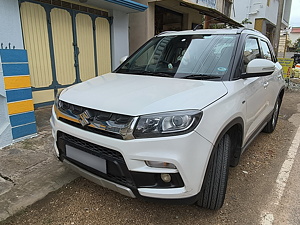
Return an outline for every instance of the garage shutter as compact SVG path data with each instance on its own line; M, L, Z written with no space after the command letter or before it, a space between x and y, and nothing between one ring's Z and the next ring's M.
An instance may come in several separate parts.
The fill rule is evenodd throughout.
M100 16L99 15L107 15L103 11L93 9L89 11L98 13L98 15L89 13L71 9L48 4L28 2L25 0L21 2L20 9L25 48L28 52L28 56L31 80L33 92L33 99L36 106L52 103L57 90L111 71L110 25L108 19ZM74 7L77 5L68 3L64 5Z
M32 86L37 88L51 85L52 81L52 72L50 55L49 44L49 38L48 34L47 25L46 11L41 5L28 2L24 2L21 5L20 13L21 11L22 25L23 31L24 41L28 54L28 58L30 70L31 82Z
M95 59L94 50L93 31L93 27L92 20L90 16L85 14L80 13L76 15L76 18L77 41L79 50L79 59L78 57L79 63L80 77L82 81L88 80L89 79L93 77L95 77L96 72L95 69Z
M106 73L111 72L111 61L110 40L110 27L109 23L106 19L98 17L95 24L96 28L96 35L97 45L96 43L97 55L98 75L101 75Z
M53 41L55 64L57 82L62 85L66 85L74 83L76 80L76 73L74 65L74 52L73 39L72 22L72 18L69 12L66 10L56 8L52 9L50 14L51 18L52 33L53 37Z

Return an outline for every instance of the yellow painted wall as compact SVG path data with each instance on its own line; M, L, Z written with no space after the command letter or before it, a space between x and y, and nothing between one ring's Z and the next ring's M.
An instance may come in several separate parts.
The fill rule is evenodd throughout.
M37 104L47 102L54 101L54 89L49 89L51 90L35 91L32 93L33 97L34 104Z
M264 19L255 19L255 24L254 29L262 32L263 27L263 23Z
M32 111L34 110L33 103L33 101L31 100L26 100L24 101L8 103L8 105L7 103L9 115L21 113L25 112Z
M30 80L30 76L13 76L9 77L4 77L4 81L5 87L6 90L13 89L24 88L31 87Z

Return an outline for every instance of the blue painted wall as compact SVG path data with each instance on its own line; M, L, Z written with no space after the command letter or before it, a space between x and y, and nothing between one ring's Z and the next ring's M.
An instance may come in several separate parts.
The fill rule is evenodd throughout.
M6 114L8 115L13 140L17 140L23 138L29 137L36 134L37 130L34 112L32 97L32 92L31 87L28 76L29 75L28 60L27 54L26 50L18 49L0 49L0 53L2 73L2 80L4 84L3 86L5 90L6 101L5 104L7 104L6 110ZM27 78L28 82L24 84L24 77ZM0 139L2 139L1 135Z

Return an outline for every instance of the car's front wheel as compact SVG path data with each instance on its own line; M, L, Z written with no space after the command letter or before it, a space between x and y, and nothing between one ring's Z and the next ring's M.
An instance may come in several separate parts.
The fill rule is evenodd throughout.
M201 207L202 207L214 210L221 208L224 202L226 192L228 176L230 151L231 147L231 140L229 135L225 134L218 143L213 151L209 161L205 176L200 193L199 192L200 197L196 204Z

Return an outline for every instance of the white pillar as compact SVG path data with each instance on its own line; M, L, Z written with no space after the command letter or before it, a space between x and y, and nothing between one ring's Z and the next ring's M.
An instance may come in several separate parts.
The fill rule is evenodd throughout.
M111 31L112 61L112 68L113 70L117 68L120 64L120 59L124 56L128 56L129 54L129 40L128 36L129 18L128 14L119 11L113 10L112 13L113 20L112 22Z
M19 5L18 0L0 0L0 33L0 50L2 45L5 50L6 46L7 48L11 47L12 50L13 46L16 49L23 49L23 42L21 25L20 18Z
M0 49L3 48L3 49L8 48L23 49L22 31L21 28L20 16L18 0L0 0L0 45ZM0 148L1 148L12 143L13 138L12 135L12 130L8 114L7 101L6 97L6 93L4 85L4 78L2 66L1 55L0 58Z
M0 55L0 148L1 148L10 144L11 144L13 139L12 134L12 130L8 114L7 102L5 89L4 86L3 72L2 68L1 57Z

